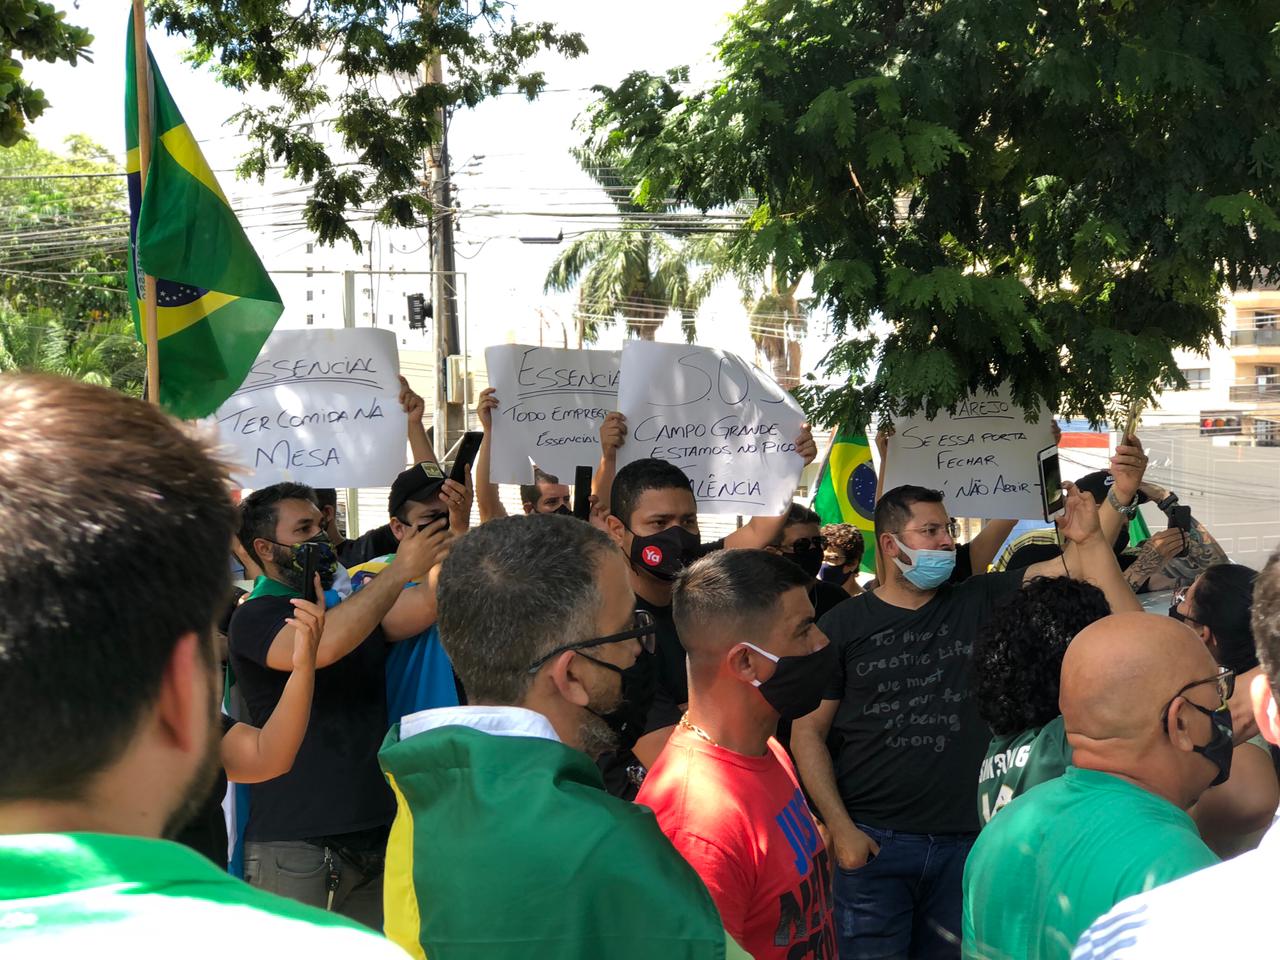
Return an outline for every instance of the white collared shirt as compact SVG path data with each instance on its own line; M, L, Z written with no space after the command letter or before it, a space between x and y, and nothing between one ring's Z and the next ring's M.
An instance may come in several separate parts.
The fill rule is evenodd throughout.
M1224 943L1230 945L1229 954L1242 947L1247 956L1255 946L1263 951L1257 955L1270 955L1275 937L1276 878L1280 875L1280 820L1273 823L1257 849L1123 901L1084 932L1071 960L1135 960L1216 955L1224 952Z
M547 718L538 712L519 707L505 706L457 706L426 709L403 717L400 726L401 742L424 732L446 726L464 726L495 736L542 738L560 742L560 738Z

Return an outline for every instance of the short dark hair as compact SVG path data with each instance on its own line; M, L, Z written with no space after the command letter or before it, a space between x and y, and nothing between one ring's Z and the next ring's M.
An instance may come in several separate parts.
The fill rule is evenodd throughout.
M598 570L603 557L617 554L617 548L603 532L574 518L550 514L498 518L468 532L455 543L440 570L437 593L440 639L472 703L511 705L521 702L532 680L527 667L555 647L590 638L602 603L598 587Z
M884 493L877 503L874 512L874 527L877 538L884 533L900 534L912 515L911 507L918 503L944 503L944 496L940 491L913 485L902 485Z
M846 565L860 566L865 549L865 540L861 531L852 524L827 524L822 528L821 533L826 539L829 545L843 553L845 557Z
M1064 578L1035 578L997 608L991 619L979 630L973 653L974 686L979 713L996 735L1007 736L1042 726L1059 715L1059 692L1062 661L1070 641L1088 625L1109 615L1111 610L1103 592L1091 584Z
M1191 620L1210 629L1215 639L1220 663L1239 674L1249 671L1259 664L1250 619L1250 615L1257 572L1241 564L1225 563L1210 567L1201 574L1193 596Z
M610 513L629 528L640 497L649 490L682 489L693 492L692 484L680 468L667 461L654 458L646 458L631 462L618 471L614 479L610 496Z
M761 618L773 611L780 597L792 589L812 587L813 579L790 560L768 551L755 549L732 549L714 551L682 570L676 579L673 591L672 612L678 634L691 635L699 625L712 621L727 623L749 621L758 624Z
M335 488L313 488L314 498L316 503L322 510L326 508L331 508L336 510L337 502L337 492Z
M1258 659L1276 697L1280 699L1280 549L1271 557L1255 581L1251 614L1252 630Z
M255 539L262 538L275 540L279 502L286 500L305 500L319 507L315 491L307 485L293 482L282 482L256 490L241 502L240 525L236 536L249 556L261 564L261 558L256 554L253 544Z
M0 800L78 800L93 777L118 760L134 738L140 719L153 703L177 641L194 631L212 668L212 627L230 592L228 555L234 520L227 466L217 459L210 443L151 405L104 388L57 377L8 374L0 378L0 524L13 548L0 553L0 592L4 596L0 636Z
M532 484L522 484L519 488L522 504L531 504L536 506L541 496L540 484L559 484L561 480L556 476L545 472L535 466Z

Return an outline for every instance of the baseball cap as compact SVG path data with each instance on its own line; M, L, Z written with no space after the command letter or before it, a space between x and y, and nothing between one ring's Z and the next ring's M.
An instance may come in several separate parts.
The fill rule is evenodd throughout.
M388 503L389 515L395 516L407 501L427 502L438 494L446 478L440 466L434 462L424 461L413 466L400 473L392 484Z

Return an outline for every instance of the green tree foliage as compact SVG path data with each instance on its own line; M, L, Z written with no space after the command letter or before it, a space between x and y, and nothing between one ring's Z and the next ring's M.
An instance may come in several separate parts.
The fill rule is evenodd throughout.
M753 269L772 263L785 279L811 269L817 303L827 309L839 343L823 364L836 386L802 391L816 418L828 422L949 407L970 390L1009 382L1018 401L1101 418L1115 414L1118 396L1143 396L1178 379L1172 349L1202 350L1220 334L1222 287L1246 287L1280 268L1280 1L1172 0L1152 5L1123 0L1001 0L747 0L718 47L722 76L703 90L688 90L681 74L632 76L615 89L603 88L593 116L595 138L628 155L637 198L675 198L707 211L753 197L758 205L736 254ZM889 332L874 336L880 317Z
M26 138L26 125L41 115L50 106L41 90L31 86L23 77L23 59L33 59L51 63L61 61L74 66L81 59L89 60L88 48L93 38L86 29L65 23L65 14L44 0L0 0L0 147L11 147Z
M362 242L347 221L355 208L373 207L380 223L408 227L422 224L434 214L422 185L424 154L445 136L438 116L512 89L534 99L546 84L542 72L528 68L530 59L545 49L573 58L586 50L579 34L559 32L552 23L519 23L505 0L312 0L304 4L267 0L154 0L149 6L151 21L192 40L194 62L212 65L221 82L242 93L258 87L273 94L270 107L246 106L236 118L254 146L241 163L240 174L263 177L269 165L282 163L288 176L313 186L304 214L307 225L324 244L346 239L359 251ZM331 118L340 148L357 158L355 166L342 162L313 123ZM437 52L445 58L449 71L441 83L424 80L424 66Z
M0 373L17 372L41 372L70 377L140 396L145 368L144 348L136 339L131 317L119 316L82 328L73 329L51 310L43 309L21 314L0 303Z
M128 219L126 189L118 162L102 147L79 135L68 138L65 155L55 154L28 140L0 153L0 302L23 314L46 308L74 332L129 312L125 279Z

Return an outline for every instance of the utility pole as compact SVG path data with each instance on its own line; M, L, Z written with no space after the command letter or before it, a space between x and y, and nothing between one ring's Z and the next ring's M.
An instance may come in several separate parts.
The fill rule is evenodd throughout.
M448 358L460 353L452 204L445 109L441 107L436 113L442 138L430 151L428 176L433 207L432 224L434 289L435 398L433 418L433 438L437 455L441 459L465 429L466 384L461 384L455 403L448 402ZM438 85L444 82L443 61L437 50L426 63L425 78L428 84ZM438 16L438 4L431 2L423 4L423 13L434 19Z

